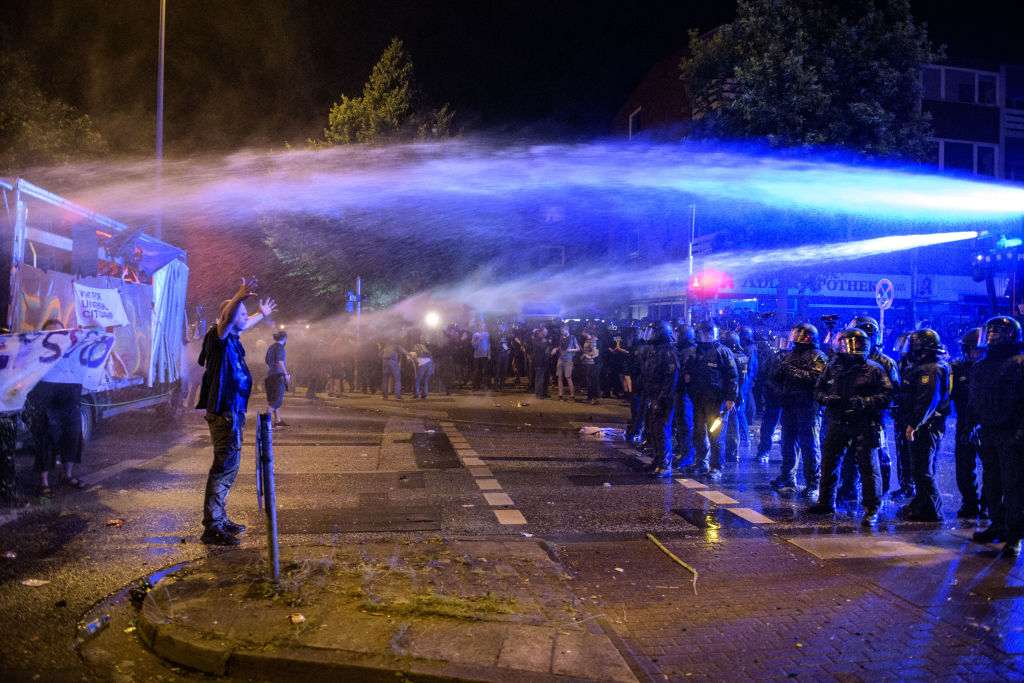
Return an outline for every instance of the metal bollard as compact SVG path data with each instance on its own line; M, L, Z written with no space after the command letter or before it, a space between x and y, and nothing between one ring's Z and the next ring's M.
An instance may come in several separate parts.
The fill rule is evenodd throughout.
M268 543L268 561L272 580L276 582L280 580L279 554L272 442L272 433L269 412L258 414L258 425L256 445L257 498L259 507L265 512Z

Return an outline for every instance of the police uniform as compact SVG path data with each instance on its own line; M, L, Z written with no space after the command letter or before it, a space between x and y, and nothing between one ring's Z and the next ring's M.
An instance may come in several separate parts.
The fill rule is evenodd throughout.
M840 332L840 351L825 369L816 385L815 400L823 406L828 418L826 432L823 442L821 469L822 474L817 511L826 513L834 511L836 489L839 478L840 461L846 452L845 460L855 460L861 476L862 502L865 509L864 524L869 525L877 521L877 512L881 502L881 476L877 450L880 445L880 430L881 414L892 401L896 391L886 371L878 364L865 358L868 347L868 336L859 329Z

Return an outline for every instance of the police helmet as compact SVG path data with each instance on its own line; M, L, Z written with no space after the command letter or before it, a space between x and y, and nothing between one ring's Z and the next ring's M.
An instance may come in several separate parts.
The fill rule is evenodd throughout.
M742 352L742 348L739 335L735 332L729 331L723 331L720 338L721 343L732 351L735 352Z
M695 328L695 338L698 343L712 343L718 340L718 330L716 325L711 321L700 321Z
M789 337L790 344L806 344L815 347L818 345L818 332L815 326L808 323L802 323L792 327Z
M979 326L966 331L959 342L962 356L966 358L970 356L972 352L976 351L979 347L982 334L982 330Z
M985 321L984 334L979 337L978 348L987 348L997 346L1020 344L1022 336L1021 326L1014 318L1007 316L997 316Z
M871 341L867 332L857 327L853 327L842 331L837 335L836 344L836 350L840 355L864 359L870 352L871 346Z
M901 349L901 353L908 354L915 359L920 359L932 355L942 355L947 351L942 345L938 333L928 328L924 328L909 333L906 338Z
M740 343L745 346L754 343L754 331L750 326L744 325L739 325L735 331L738 335Z
M656 320L648 323L649 336L648 338L651 344L659 344L673 342L675 341L675 333L671 323L667 321Z
M856 316L850 323L847 329L860 329L866 333L873 348L881 343L881 330L878 321L872 317L868 316Z
M679 343L687 346L691 346L695 344L696 340L694 328L691 325L683 323L676 327L676 335Z

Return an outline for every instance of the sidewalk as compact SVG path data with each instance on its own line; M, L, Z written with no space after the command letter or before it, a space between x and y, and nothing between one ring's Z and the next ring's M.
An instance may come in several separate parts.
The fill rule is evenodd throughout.
M637 681L612 641L571 590L571 580L537 542L526 539L490 541L418 538L282 548L281 581L276 591L267 580L266 558L251 548L216 552L159 581L146 599L137 624L143 640L157 655L182 666L217 675L268 678L344 674L347 680L394 679L396 672L422 679L513 681L563 679Z

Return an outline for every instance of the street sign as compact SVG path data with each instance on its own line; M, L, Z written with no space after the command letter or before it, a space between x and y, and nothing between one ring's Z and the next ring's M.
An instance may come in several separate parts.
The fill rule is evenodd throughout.
M892 306L895 295L895 291L893 283L887 279L882 279L876 284L875 293L876 302L880 310L887 310Z

